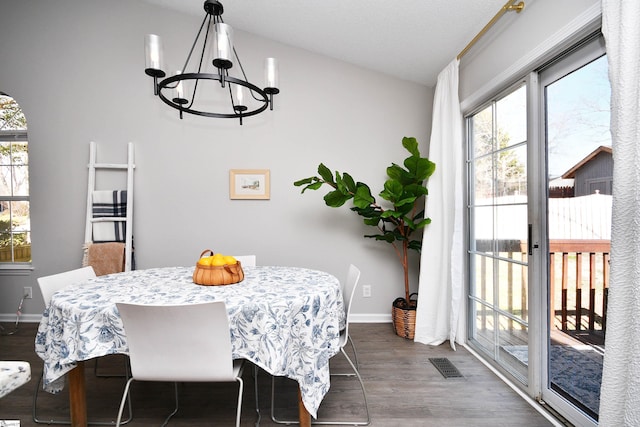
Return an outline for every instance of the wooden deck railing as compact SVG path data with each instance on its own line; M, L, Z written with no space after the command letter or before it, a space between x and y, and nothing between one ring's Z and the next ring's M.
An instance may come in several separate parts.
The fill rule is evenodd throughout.
M604 334L606 330L606 311L609 281L610 240L551 240L549 248L550 252L550 262L549 266L550 280L550 310L552 327L566 332L581 331Z
M606 330L606 311L609 281L609 264L610 240L572 240L550 240L549 247L550 302L549 310L551 328L569 333L592 335L603 337ZM526 269L516 268L515 264L509 263L505 269L499 272L501 282L500 307L513 315L524 319L528 319L528 283ZM478 240L476 246L479 251L497 251L501 257L527 263L527 242L518 240L501 240L495 248L492 242ZM480 300L491 298L493 274L490 257L480 257L477 267L477 276L480 281L476 284ZM507 317L502 326L511 333L523 328ZM479 328L488 328L491 321L489 314L478 313Z

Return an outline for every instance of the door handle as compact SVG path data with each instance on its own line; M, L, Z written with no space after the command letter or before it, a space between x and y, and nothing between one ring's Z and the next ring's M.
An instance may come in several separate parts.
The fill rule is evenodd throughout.
M537 243L535 244L532 243L532 224L528 224L528 255L531 256L532 256L532 251L535 247L536 250L539 246Z

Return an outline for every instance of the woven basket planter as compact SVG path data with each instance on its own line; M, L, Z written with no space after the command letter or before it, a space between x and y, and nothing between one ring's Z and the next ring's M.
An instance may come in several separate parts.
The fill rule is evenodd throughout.
M409 302L407 302L405 298L398 298L392 302L392 320L394 332L399 336L408 339L414 339L415 331L416 311L417 303L417 299L411 299L411 296L418 294L411 294Z

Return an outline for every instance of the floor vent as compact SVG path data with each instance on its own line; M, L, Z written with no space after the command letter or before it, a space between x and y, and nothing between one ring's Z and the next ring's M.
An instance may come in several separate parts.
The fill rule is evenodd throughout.
M430 361L445 378L449 378L464 377L453 364L446 358L429 358Z

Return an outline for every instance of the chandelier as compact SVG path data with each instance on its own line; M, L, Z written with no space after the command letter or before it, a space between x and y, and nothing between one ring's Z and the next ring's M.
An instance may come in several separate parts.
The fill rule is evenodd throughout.
M265 111L268 107L273 111L273 95L279 94L277 60L273 58L265 58L265 86L263 90L248 80L233 43L233 28L222 21L223 7L219 1L207 0L204 3L205 16L184 64L181 70L176 71L174 75L166 78L167 73L163 68L163 53L161 37L152 33L145 36L145 73L154 79L154 92L164 103L178 110L181 120L184 113L215 118L237 118L242 126L243 117L253 116ZM231 76L230 71L237 63L236 76ZM210 62L213 67L210 73L206 69ZM197 57L192 61L195 52Z

